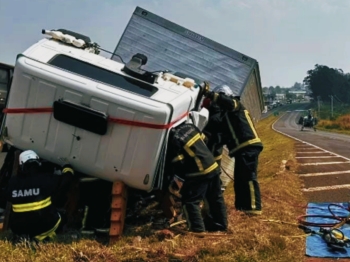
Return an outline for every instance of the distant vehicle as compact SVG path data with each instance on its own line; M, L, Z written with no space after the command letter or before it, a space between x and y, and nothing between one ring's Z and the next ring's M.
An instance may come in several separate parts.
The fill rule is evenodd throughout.
M287 102L289 104L293 103L292 102L292 99L288 99Z
M298 123L300 126L301 124L301 130L299 131L303 131L305 127L310 128L312 128L315 132L316 130L316 126L318 122L318 119L316 117L312 117L310 118L307 116L300 116Z

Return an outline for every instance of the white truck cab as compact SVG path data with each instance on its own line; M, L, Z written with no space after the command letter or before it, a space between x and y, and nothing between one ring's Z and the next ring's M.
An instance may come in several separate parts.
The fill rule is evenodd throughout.
M165 68L158 72L147 72L141 68L150 58L137 53L126 65L99 55L99 45L91 42L90 38L64 29L51 31L43 30L44 34L51 36L41 40L17 56L13 78L5 110L5 115L1 130L3 141L21 150L32 149L41 157L53 163L59 164L59 158L66 158L78 172L110 181L121 181L133 188L148 191L161 186L164 168L169 130L187 120L190 112L194 114L199 111L202 87L192 79L167 72ZM200 120L199 127L207 121L208 113L204 111L193 118Z

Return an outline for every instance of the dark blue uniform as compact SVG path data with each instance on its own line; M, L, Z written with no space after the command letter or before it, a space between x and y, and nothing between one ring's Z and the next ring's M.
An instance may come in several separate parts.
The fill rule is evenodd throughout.
M198 128L192 124L182 124L172 130L169 138L170 146L170 151L174 174L185 180L180 192L182 196L181 200L190 231L198 232L202 232L206 230L210 230L214 231L227 229L227 219L226 208L221 191L221 187L219 175L220 169L213 156L207 147ZM208 203L210 211L209 215L212 220L212 224L211 228L206 228L201 214L200 205L200 201L206 199Z
M40 241L48 237L54 237L56 229L57 229L61 221L60 215L52 204L52 196L56 188L60 188L64 192L67 188L74 172L70 165L65 165L62 170L62 174L58 175L42 173L32 174L24 174L12 177L9 182L7 193L7 201L12 202L12 211L10 223L10 227L13 233L17 235L26 235Z
M258 157L263 148L262 143L257 133L250 115L248 111L243 105L237 97L228 96L222 93L214 93L212 92L207 95L214 103L222 109L222 113L214 117L210 117L208 128L212 134L220 134L220 141L211 141L211 143L217 143L228 146L229 152L229 156L235 158L234 175L235 205L236 209L244 211L253 214L261 214L261 203L260 188L257 179L257 173Z

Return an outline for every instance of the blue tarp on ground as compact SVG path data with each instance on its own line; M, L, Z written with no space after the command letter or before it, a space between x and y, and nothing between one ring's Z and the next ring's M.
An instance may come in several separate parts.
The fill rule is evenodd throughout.
M306 238L306 255L311 257L346 258L350 257L350 248L346 248L343 250L335 250L328 247L326 243L321 236L317 235L311 235ZM306 215L315 215L332 216L328 209L329 204L334 204L343 206L344 208L348 208L349 203L309 203ZM313 217L309 217L305 220L308 222L321 223L337 223L337 220L325 218ZM331 209L336 216L346 217L350 214L346 209L340 208L342 207L331 206ZM339 228L343 233L346 237L350 238L350 224L346 224ZM319 231L320 227L308 227L316 231Z

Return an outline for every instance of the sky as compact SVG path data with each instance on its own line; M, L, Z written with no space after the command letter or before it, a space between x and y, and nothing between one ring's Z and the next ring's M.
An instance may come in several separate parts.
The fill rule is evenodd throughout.
M341 68L345 72L350 72L350 33L348 29L350 22L350 0L0 0L0 62L14 65L16 56L44 37L41 33L41 29L54 29L63 28L87 35L105 49L113 52L132 14L137 6L141 7L153 13L253 58L259 62L262 86L273 86L290 87L296 82L302 82L308 70L313 69L316 63L334 68Z

